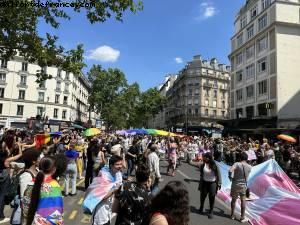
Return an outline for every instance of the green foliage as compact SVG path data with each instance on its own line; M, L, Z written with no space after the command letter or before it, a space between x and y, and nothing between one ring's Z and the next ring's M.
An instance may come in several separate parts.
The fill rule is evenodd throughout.
M85 65L83 62L83 46L79 45L73 50L67 51L61 46L57 44L58 38L48 33L42 35L38 33L37 28L38 22L44 22L53 28L58 29L60 25L59 20L70 19L66 11L71 8L55 7L48 6L44 7L37 7L33 4L21 5L16 4L24 1L17 0L11 0L9 5L7 0L0 0L0 53L1 57L8 59L12 58L18 53L31 63L37 63L40 67L49 66L54 66L59 67L67 71L75 74L79 74L81 70ZM95 0L88 3L92 3L87 7L72 7L75 12L81 12L85 13L88 20L92 23L103 22L112 17L121 22L125 11L129 10L135 13L143 8L141 0ZM42 83L44 80L52 78L42 70L37 72L37 82ZM51 0L46 2L51 2Z
M92 85L91 95L89 97L89 102L93 110L99 113L101 118L105 121L109 129L114 129L134 127L141 127L146 125L147 120L157 113L158 113L165 101L165 100L156 89L152 88L141 94L139 86L136 82L129 86L124 74L119 70L110 68L107 70L103 69L100 65L94 65L88 73L88 77Z

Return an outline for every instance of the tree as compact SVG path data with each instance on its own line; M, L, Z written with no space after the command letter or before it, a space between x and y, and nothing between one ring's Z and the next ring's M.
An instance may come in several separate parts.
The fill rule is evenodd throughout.
M73 50L67 51L61 46L57 44L58 37L47 33L43 35L39 34L37 28L38 22L44 22L53 28L58 29L60 25L59 20L70 18L66 11L71 8L78 13L82 12L86 14L87 19L92 23L103 22L112 17L121 22L123 13L128 10L134 13L142 9L143 7L141 0L100 0L82 1L74 0L75 3L62 2L59 0L54 3L50 0L46 1L40 1L36 2L15 0L0 0L0 24L1 28L0 35L0 54L2 58L9 59L18 53L28 61L32 63L36 63L42 68L45 66L55 66L67 71L75 74L79 74L81 70L85 65L83 62L83 46L79 45ZM37 72L37 82L42 83L44 80L52 78L42 70Z
M166 101L166 98L162 96L156 88L151 88L141 94L138 107L136 108L138 117L138 120L140 124L140 126L146 126L148 120L152 117L153 117L162 110L162 108Z

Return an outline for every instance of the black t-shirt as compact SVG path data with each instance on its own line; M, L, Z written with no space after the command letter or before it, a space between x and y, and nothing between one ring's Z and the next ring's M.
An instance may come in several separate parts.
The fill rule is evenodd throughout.
M135 182L128 182L124 183L119 192L116 193L115 196L119 201L119 209L118 214L115 225L141 225L145 219L149 217L151 198L151 192L144 187Z
M131 146L128 151L130 153L133 155L134 155L138 156L139 152L139 150L138 146ZM128 154L126 154L126 158L129 159L133 159L131 160L135 159L135 158Z

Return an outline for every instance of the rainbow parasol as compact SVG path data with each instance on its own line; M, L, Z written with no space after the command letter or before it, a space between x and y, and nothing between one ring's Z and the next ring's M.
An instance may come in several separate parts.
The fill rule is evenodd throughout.
M276 137L279 139L284 140L289 142L296 143L297 142L296 139L291 136L285 134L281 134Z
M84 136L88 137L97 135L101 133L101 131L97 128L89 128L87 129L83 132Z

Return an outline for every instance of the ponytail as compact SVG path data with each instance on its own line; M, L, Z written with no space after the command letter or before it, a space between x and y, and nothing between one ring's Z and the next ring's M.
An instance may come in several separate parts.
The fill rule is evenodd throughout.
M45 174L48 174L52 172L55 167L55 161L53 157L45 157L40 161L39 168L40 170L37 175L35 181L31 194L31 199L28 212L27 218L26 225L31 225L34 219L35 214L38 208L39 201L40 197L40 194L43 182L44 182Z
M32 191L31 195L31 199L28 213L26 225L31 225L33 221L35 214L37 210L38 205L40 196L41 187L44 180L45 175L44 175L43 171L39 171L36 177L34 185Z

